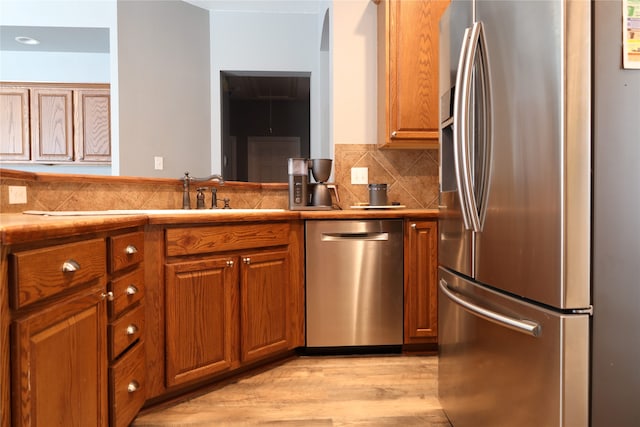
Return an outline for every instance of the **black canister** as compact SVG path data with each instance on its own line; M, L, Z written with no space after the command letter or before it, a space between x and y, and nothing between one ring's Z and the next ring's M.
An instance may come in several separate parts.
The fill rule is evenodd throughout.
M369 206L386 206L388 202L387 201L387 184L368 184L369 194Z

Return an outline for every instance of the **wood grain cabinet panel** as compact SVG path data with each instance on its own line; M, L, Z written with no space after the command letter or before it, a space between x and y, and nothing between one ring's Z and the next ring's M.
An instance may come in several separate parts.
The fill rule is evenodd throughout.
M282 350L286 350L289 344L287 335L288 317L287 313L289 285L289 255L287 250L256 253L241 256L240 290L241 334L241 361L246 362L265 357Z
M31 156L30 149L30 136L29 132L30 128L29 119L29 92L28 88L20 87L8 87L4 85L0 87L0 160L29 160Z
M98 162L107 163L111 161L110 126L110 91L103 89L79 89L74 91L74 138L77 160L85 162Z
M37 161L55 161L70 162L74 161L73 134L73 90L64 88L33 88L31 92L31 106L32 158Z
M75 163L98 164L111 164L111 143L110 88L108 84L0 82L0 162L13 163L37 163L58 164Z
M408 254L405 259L405 307L404 340L405 344L414 344L437 343L437 337L437 221L415 221L407 220L405 232L405 254Z
M12 360L13 366L13 425L20 426L54 425L67 426L106 426L108 418L107 401L107 389L106 328L106 312L102 287L96 287L73 298L17 320L13 324Z
M145 399L146 378L145 367L145 356L143 343L138 343L119 360L109 368L111 412L110 423L110 427L124 427L129 426L144 403Z
M439 57L439 20L449 2L445 0L381 0L378 5L378 137L380 146L388 148L438 148L439 113L438 63Z
M237 262L232 258L222 256L199 261L180 262L166 265L166 384L170 386L186 383L229 369L234 362L235 345L237 338Z
M106 274L106 248L104 239L93 239L90 240L58 245L30 250L20 251L10 255L13 281L12 292L12 304L14 308L22 308L50 296L67 291L91 281L99 280L104 283L104 278Z

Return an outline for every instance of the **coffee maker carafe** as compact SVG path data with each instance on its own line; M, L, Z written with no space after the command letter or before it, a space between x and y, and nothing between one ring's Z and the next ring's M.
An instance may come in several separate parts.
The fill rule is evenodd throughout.
M311 196L310 205L317 207L327 207L331 208L332 203L331 196L328 185L326 183L330 177L332 161L331 159L310 159L310 168L313 177L316 182L308 184L311 188Z
M331 173L332 159L314 159L288 158L289 210L328 210L332 209L332 203L330 189L327 183ZM316 182L309 182L312 175Z

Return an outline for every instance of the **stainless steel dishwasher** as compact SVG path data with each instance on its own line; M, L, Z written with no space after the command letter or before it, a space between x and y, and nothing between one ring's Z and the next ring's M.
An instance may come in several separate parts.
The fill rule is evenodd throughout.
M306 225L306 348L328 347L401 345L403 340L403 220L307 220Z

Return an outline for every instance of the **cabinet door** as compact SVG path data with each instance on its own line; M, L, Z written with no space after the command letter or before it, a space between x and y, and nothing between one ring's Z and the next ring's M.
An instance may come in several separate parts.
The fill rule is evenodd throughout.
M74 160L73 154L72 101L72 90L63 88L33 88L31 92L31 105L32 159L38 161L46 161L69 162Z
M241 257L240 302L241 324L241 362L247 362L264 357L288 348L287 333L288 312L287 312L290 274L289 267L289 255L287 250L252 253Z
M106 426L108 417L107 398L106 309L102 288L94 288L89 292L13 322L12 378L13 382L13 425L28 426L45 425L78 426Z
M0 160L30 160L29 139L29 92L27 88L11 87L3 87L0 87Z
M393 148L438 148L439 105L438 74L439 20L441 15L448 5L448 1L436 0L387 0L378 6L379 104L379 139L381 144Z
M166 265L166 376L167 387L189 382L231 368L234 361L234 343L237 343L237 308L237 271L235 258L221 257L204 260L183 262Z
M80 162L100 162L107 163L111 161L110 129L110 91L103 89L78 89L74 91L74 137L76 152L76 160Z
M437 337L437 221L408 221L406 230L405 291L405 307L404 338L405 344L436 343Z

